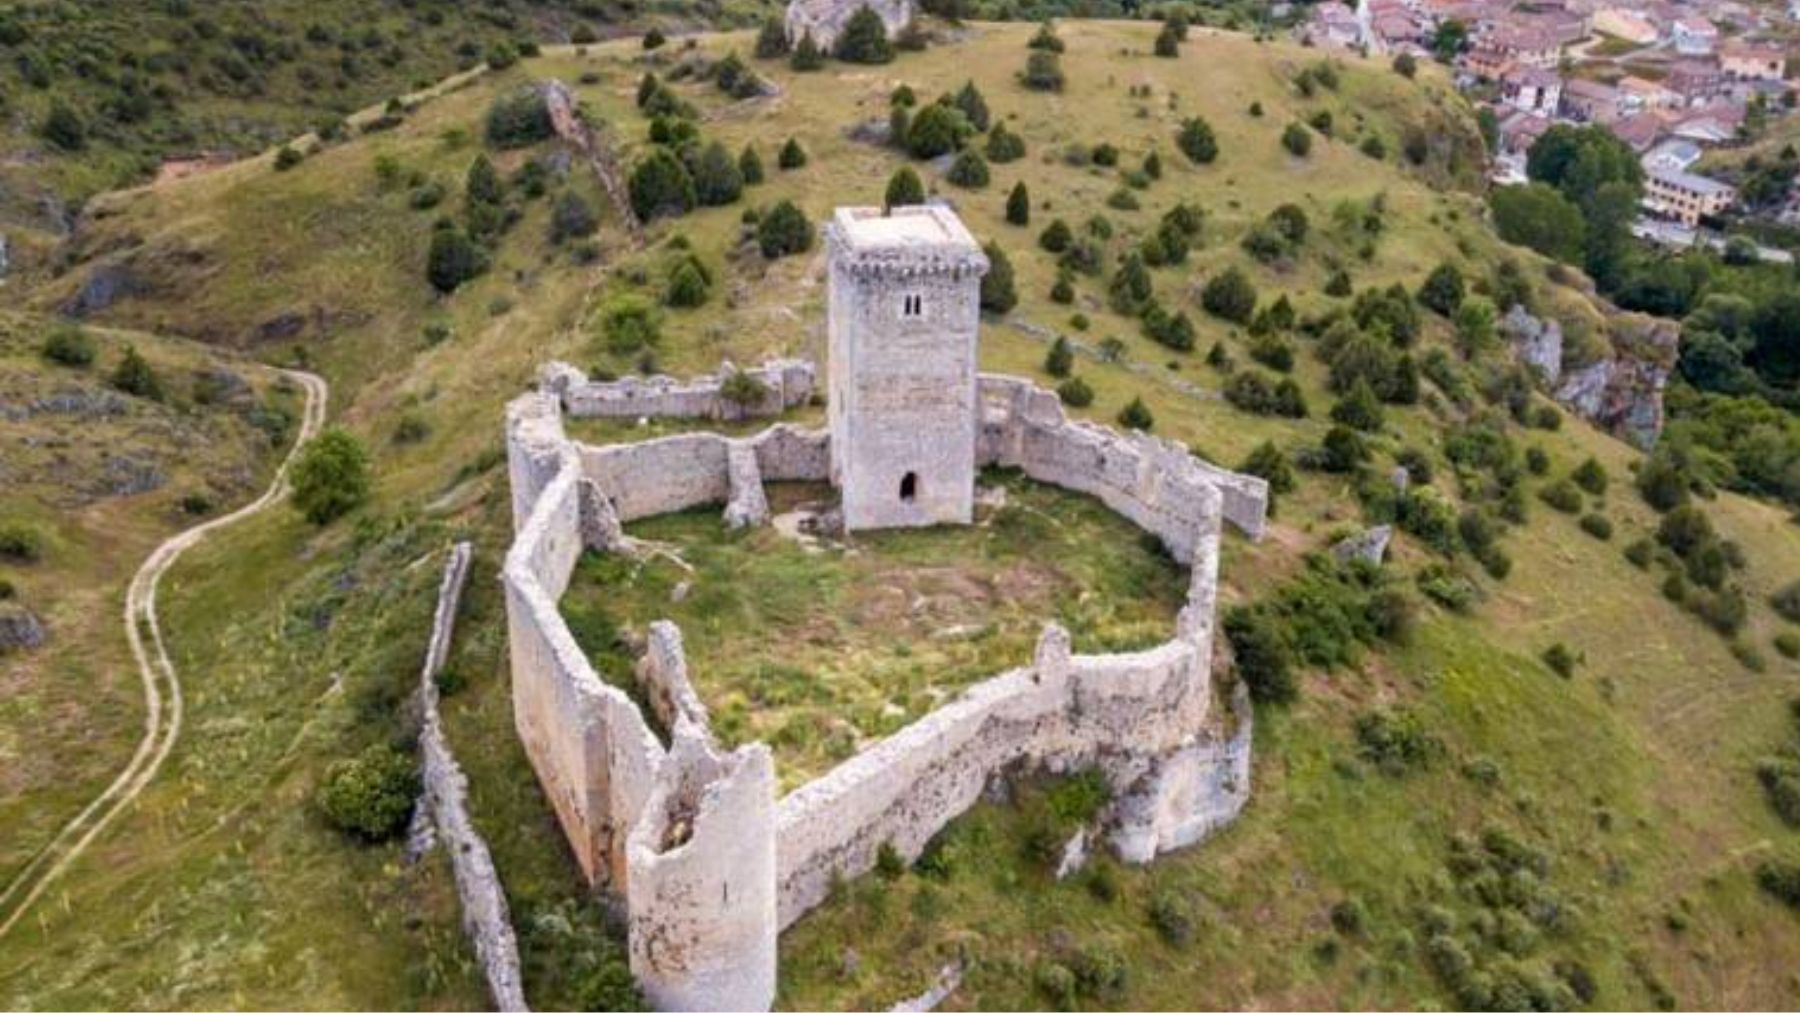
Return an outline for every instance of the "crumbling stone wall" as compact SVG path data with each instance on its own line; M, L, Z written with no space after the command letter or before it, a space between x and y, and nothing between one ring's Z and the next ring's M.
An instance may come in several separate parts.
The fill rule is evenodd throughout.
M760 403L740 404L724 396L724 383L739 370L727 363L716 375L680 380L665 376L643 377L628 376L614 381L594 381L568 363L552 362L541 369L541 388L560 399L564 413L576 418L701 418L725 421L777 415L810 401L817 382L812 364L796 360L773 360L757 367L741 370L760 383L766 392Z
M497 1011L527 1010L517 945L504 892L488 845L475 828L468 809L467 780L451 750L440 719L437 680L448 656L458 607L471 560L471 546L466 541L452 546L440 588L432 631L418 691L422 723L419 739L422 762L423 801L450 859L459 898L464 929L472 945Z
M638 674L670 743L666 748L624 692L600 681L555 609L582 548L629 550L622 522L708 503L722 504L728 516L753 524L762 481L829 479L830 435L780 424L744 439L700 432L605 448L574 444L563 435L558 415L566 399L553 391L523 395L508 408L508 456L515 497L515 539L504 570L516 716L521 738L588 878L626 906L634 971L652 1002L662 1009L766 1009L773 1000L777 932L823 899L833 878L866 872L884 842L913 858L947 822L970 807L992 777L1015 768L1102 769L1115 791L1106 829L1119 855L1133 862L1194 843L1236 815L1248 797L1250 726L1246 701L1216 707L1211 668L1219 542L1225 520L1254 537L1262 532L1268 492L1260 480L1207 467L1173 444L1068 420L1054 394L1014 378L983 376L977 463L1018 467L1040 480L1095 495L1160 539L1191 569L1189 596L1169 641L1148 650L1118 655L1075 655L1065 631L1049 625L1030 664L994 677L777 802L772 758L760 743L726 753L713 744L704 707L692 690L677 628L653 623Z

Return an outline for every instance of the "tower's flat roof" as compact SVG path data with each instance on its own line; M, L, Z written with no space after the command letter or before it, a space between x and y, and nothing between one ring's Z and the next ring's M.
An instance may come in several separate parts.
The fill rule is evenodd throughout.
M972 251L978 252L980 248L954 212L946 208L929 205L915 205L895 208L886 214L876 207L838 208L834 217L841 237L850 250L858 254L882 252L903 255L910 252L923 254Z

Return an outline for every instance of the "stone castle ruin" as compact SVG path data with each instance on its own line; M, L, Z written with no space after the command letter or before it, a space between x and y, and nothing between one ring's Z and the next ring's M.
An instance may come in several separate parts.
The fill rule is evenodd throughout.
M1207 465L1176 444L1067 418L1056 395L1023 379L975 372L977 290L986 259L948 209L840 210L827 228L830 268L829 426L816 430L779 423L748 437L695 433L596 447L566 437L565 415L723 415L722 378L595 383L561 363L546 367L541 386L508 406L506 438L516 534L503 571L517 730L586 878L625 913L633 972L657 1009L768 1009L775 995L778 933L825 898L834 879L867 873L884 843L911 861L949 821L972 806L992 779L1020 770L1102 770L1114 793L1102 827L1120 858L1137 863L1194 843L1235 817L1248 798L1251 723L1245 698L1220 699L1211 677L1217 572L1223 522L1259 538L1268 504L1264 482ZM735 526L768 520L764 482L831 481L841 493L846 530L968 522L979 468L1015 467L1033 479L1094 496L1157 538L1191 573L1188 599L1168 640L1142 652L1075 655L1067 631L1048 623L1028 662L968 688L930 714L780 798L770 749L758 742L727 751L714 740L706 707L690 681L679 628L653 622L635 674L650 714L598 676L557 610L582 551L633 552L625 522L711 503ZM806 363L778 362L755 371L769 394L756 413L773 414L811 398L815 377Z

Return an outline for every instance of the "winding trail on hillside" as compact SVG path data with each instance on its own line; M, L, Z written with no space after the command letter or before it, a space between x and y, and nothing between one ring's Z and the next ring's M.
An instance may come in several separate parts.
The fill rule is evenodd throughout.
M158 545L134 575L127 591L124 613L126 632L143 684L146 705L144 734L132 758L107 789L86 806L0 892L0 938L4 937L25 915L48 887L78 859L115 817L134 801L155 777L179 738L184 713L181 682L168 654L156 613L156 594L159 581L186 551L217 531L232 526L281 502L289 491L288 471L304 446L320 432L325 419L329 388L320 376L297 370L278 370L301 387L306 398L298 435L267 489L257 499L235 511L180 532Z

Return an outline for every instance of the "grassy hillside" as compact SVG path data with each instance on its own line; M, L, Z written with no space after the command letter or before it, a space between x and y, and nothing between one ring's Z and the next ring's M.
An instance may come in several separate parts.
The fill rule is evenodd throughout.
M508 193L518 215L485 274L443 298L424 283L425 250L436 217L462 218L461 185L492 99L537 76L566 80L631 161L648 154L648 122L633 102L641 74L752 47L749 35L707 36L646 61L635 41L553 53L423 103L392 130L327 147L284 173L263 160L107 201L71 243L68 270L29 293L40 308L65 304L101 270L123 268L135 284L96 318L189 335L281 360L303 356L333 379L336 415L372 447L379 495L359 516L316 531L288 514L255 519L182 562L164 595L177 663L194 676L195 729L144 802L0 955L0 997L12 1005L460 1006L481 1001L434 876L400 867L398 850L349 845L311 815L310 791L331 761L406 729L395 705L419 661L437 548L458 535L477 540L477 567L447 685L446 714L514 906L536 1006L597 1005L622 1000L619 947L584 894L512 732L496 564L509 536L498 454L500 407L550 355L620 372L640 359L602 341L601 309L625 293L660 298L671 263L691 251L716 279L704 306L663 312L654 358L675 373L823 348L820 252L766 261L748 240L743 212L792 198L816 222L838 203L877 203L902 154L849 136L857 124L887 121L890 92L905 82L927 103L971 79L1028 151L976 191L952 186L928 163L913 164L1015 267L1019 307L982 327L983 367L1041 376L1047 334L1060 331L1086 346L1075 367L1097 396L1080 414L1109 423L1133 396L1154 412L1154 431L1234 466L1267 440L1291 458L1319 445L1333 399L1316 337L1284 332L1308 418L1249 415L1220 396L1230 378L1203 360L1214 344L1253 369L1247 330L1203 312L1199 291L1228 267L1243 269L1266 305L1284 293L1304 320L1349 304L1322 291L1340 269L1360 289L1421 282L1443 260L1489 291L1499 263L1514 258L1538 305L1605 330L1587 298L1490 236L1477 199L1449 186L1468 174L1469 117L1434 71L1408 81L1376 61L1338 65L1335 87L1295 83L1322 58L1310 49L1195 31L1174 60L1151 57L1152 24L1064 23L1064 90L1046 94L1019 86L1029 27L979 24L921 55L806 74L758 62L778 95L736 102L702 79L671 85L732 154L754 142L769 175L739 202L655 225L646 250L632 250L603 209L596 248L549 242L550 207L567 188L605 208L580 167L561 178L549 146L490 153L506 178L537 158L550 168L544 196ZM1039 1006L1069 1000L1052 965L1081 971L1075 1003L1110 1007L1448 1005L1460 1000L1425 952L1443 918L1463 936L1518 928L1465 883L1508 856L1563 918L1509 942L1532 975L1578 963L1597 988L1592 1006L1773 1006L1793 1003L1800 922L1753 886L1755 862L1800 846L1763 803L1751 767L1780 740L1800 670L1767 648L1779 624L1763 597L1800 570L1800 535L1778 510L1727 494L1704 504L1714 526L1743 547L1750 616L1740 639L1764 656L1760 673L1621 554L1658 521L1628 482L1638 453L1560 414L1557 430L1523 428L1476 393L1466 403L1429 380L1419 406L1388 405L1366 469L1384 476L1405 447L1434 463L1433 487L1454 503L1470 498L1444 454L1474 418L1549 456L1547 474L1525 478L1526 519L1502 537L1512 573L1496 581L1460 555L1454 565L1481 597L1467 615L1424 603L1411 640L1305 676L1298 703L1260 708L1254 798L1244 820L1209 843L1150 867L1052 885L1023 849L1035 830L1032 794L959 823L946 876L869 880L802 922L784 940L784 1004L881 1006L922 990L950 954L976 958L951 1006ZM1227 542L1225 603L1267 599L1364 512L1352 478L1303 469L1262 543ZM1160 302L1192 318L1193 350L1158 345L1107 299L1112 268L1180 201L1207 212L1200 242L1183 264L1150 272ZM1058 215L1080 231L1097 212L1109 219L1103 276L1074 275L1072 304L1051 301L1057 262L1036 237ZM1604 497L1582 496L1616 531L1602 542L1535 495L1592 455L1612 477ZM1354 729L1373 710L1405 715L1429 762L1383 768ZM1311 224L1305 241L1262 264L1240 242L1282 203L1298 205ZM1387 569L1417 602L1415 576L1446 557L1402 534ZM1198 113L1218 136L1218 160L1193 166L1175 148L1180 122ZM1334 127L1301 159L1282 148L1282 130L1328 110ZM1130 211L1107 203L1152 149L1164 166ZM1479 388L1505 373L1492 348L1452 371ZM1451 324L1424 309L1417 355L1452 345ZM1005 223L1006 193L1021 179L1032 189L1031 225ZM1537 660L1557 641L1586 656L1567 680ZM437 209L412 210L413 173L451 193ZM810 156L804 168L778 170L775 152L791 136ZM1483 974L1514 975L1514 963L1483 943ZM1102 141L1120 149L1117 168L1091 162ZM1490 840L1453 855L1458 832ZM1359 150L1369 134L1383 138L1379 160ZM1423 133L1422 165L1402 154Z

